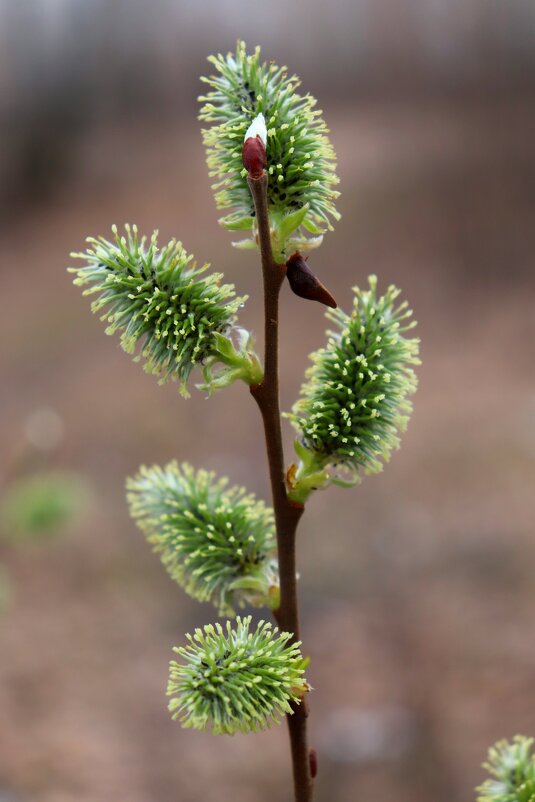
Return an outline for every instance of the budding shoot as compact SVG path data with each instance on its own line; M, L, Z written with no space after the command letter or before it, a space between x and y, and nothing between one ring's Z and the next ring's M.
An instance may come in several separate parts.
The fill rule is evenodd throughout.
M266 153L267 131L264 117L261 112L255 118L247 130L244 138L244 142L242 150L242 161L249 175L253 179L259 179L263 173L267 163Z

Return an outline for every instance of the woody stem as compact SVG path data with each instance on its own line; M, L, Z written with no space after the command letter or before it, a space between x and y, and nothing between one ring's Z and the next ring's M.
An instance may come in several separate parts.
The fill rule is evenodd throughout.
M279 314L279 294L286 272L286 266L275 261L272 251L267 196L268 177L265 172L258 178L249 177L248 181L255 207L262 267L264 295L265 344L264 376L261 383L251 386L251 393L260 410L263 421L275 518L280 582L280 604L274 615L281 629L291 633L293 642L299 639L299 623L296 572L296 530L304 509L304 505L292 501L288 498L285 481L279 397L278 344ZM292 705L293 713L287 717L292 756L295 802L311 802L313 794L313 779L311 775L309 750L307 740L307 724L308 708L304 700L299 704Z

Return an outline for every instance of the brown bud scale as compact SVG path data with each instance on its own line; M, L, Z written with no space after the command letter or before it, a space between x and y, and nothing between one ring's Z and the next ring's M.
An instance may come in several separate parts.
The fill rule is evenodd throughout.
M267 162L266 157L266 149L261 137L257 135L254 137L250 137L244 142L242 150L242 159L244 166L247 170L251 178L256 179L261 177Z
M332 308L336 308L337 304L334 298L331 294L315 275L309 267L301 254L296 251L288 260L286 264L287 268L286 274L291 288L294 293L300 297L310 300L317 301Z

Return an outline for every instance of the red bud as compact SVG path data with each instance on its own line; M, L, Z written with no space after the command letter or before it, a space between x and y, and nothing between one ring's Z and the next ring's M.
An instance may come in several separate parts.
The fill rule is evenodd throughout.
M317 301L332 308L336 308L337 304L334 298L326 288L313 273L300 253L296 252L288 260L286 264L287 270L286 274L291 288L294 293L300 297L310 300Z
M242 150L242 159L244 166L247 170L251 178L256 179L261 177L267 162L266 159L266 148L260 136L256 135L245 140Z

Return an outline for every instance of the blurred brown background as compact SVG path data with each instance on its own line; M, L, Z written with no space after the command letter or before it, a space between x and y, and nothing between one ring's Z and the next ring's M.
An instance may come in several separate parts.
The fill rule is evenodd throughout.
M403 445L383 474L368 479L355 491L332 489L313 498L302 524L299 552L304 648L311 657L311 737L320 754L317 802L456 802L473 799L487 745L498 737L535 733L534 535L535 426L533 272L535 237L535 5L532 0L342 0L336 3L153 0L4 0L0 5L0 330L1 466L4 489L21 474L43 464L79 472L91 487L91 504L61 536L41 543L0 540L0 561L11 577L12 597L0 620L0 801L5 802L246 802L291 799L285 729L230 739L183 731L168 718L164 694L170 650L189 628L214 619L214 609L192 603L168 578L125 512L124 478L140 465L177 458L220 471L267 498L268 487L257 412L242 386L211 398L180 399L175 386L159 387L109 339L65 271L69 251L80 249L87 234L108 233L111 223L136 222L146 233L158 227L163 239L176 234L200 261L209 261L250 297L242 322L260 331L259 272L253 255L233 251L229 234L219 229L195 114L207 53L231 50L239 36L296 72L323 107L339 159L342 220L310 261L342 304L371 271L402 286L420 323L423 363L413 419ZM322 310L283 293L283 408L295 400L308 352L322 342ZM289 459L292 433L285 428Z

